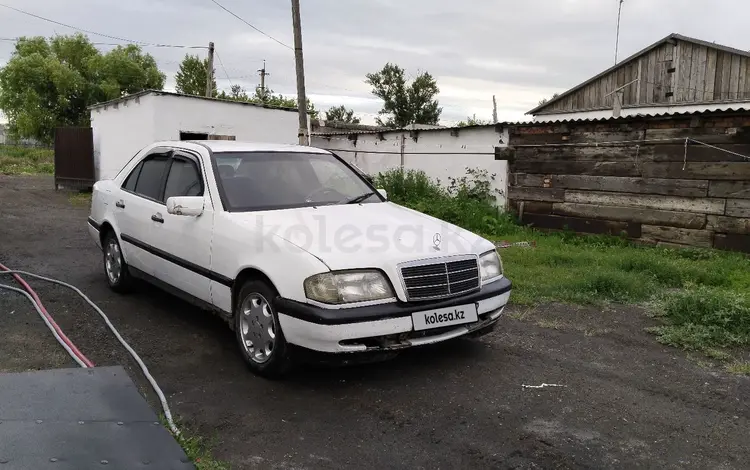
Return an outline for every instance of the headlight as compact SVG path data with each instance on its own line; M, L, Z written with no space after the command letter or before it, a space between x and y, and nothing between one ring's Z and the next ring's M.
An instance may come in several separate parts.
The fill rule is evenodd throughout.
M304 281L304 288L307 299L329 304L339 304L370 301L386 299L394 297L393 291L389 282L381 272L374 270L366 271L330 272L311 276Z
M493 250L480 256L479 260L482 283L502 275L503 273L502 263L499 254L494 250Z

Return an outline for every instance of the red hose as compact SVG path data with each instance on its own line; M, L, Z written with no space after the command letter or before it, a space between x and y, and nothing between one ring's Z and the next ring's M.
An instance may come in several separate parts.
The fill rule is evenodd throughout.
M14 273L12 275L18 283L20 283L23 287L32 297L39 307L42 312L64 342L68 345L75 355L79 357L88 367L94 367L94 363L81 353L72 341L66 336L62 330L54 320L52 316L49 314L36 293L26 281L18 275ZM10 271L10 269L0 263L0 269L6 271Z

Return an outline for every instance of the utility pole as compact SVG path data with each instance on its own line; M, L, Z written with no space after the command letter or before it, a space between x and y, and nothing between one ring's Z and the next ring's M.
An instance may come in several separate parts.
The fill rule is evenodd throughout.
M205 97L212 97L213 87L212 88L213 80L213 75L214 67L213 69L214 49L214 43L209 41L208 58L207 73L206 92Z
M619 48L619 42L620 26L620 22L622 7L624 0L619 0L618 14L617 19L616 34L615 57L615 66L617 63Z
M299 0L292 0L292 10L294 37L294 43L295 59L297 82L297 95L299 115L299 128L298 135L300 145L309 145L307 127L308 120L307 111L307 104L305 87L304 68L300 12L300 4Z
M496 99L495 95L493 95L493 124L497 124L498 123L497 110L497 106Z
M261 80L260 84L261 96L264 101L266 96L265 77L270 75L270 74L266 72L266 62L264 59L263 64L263 68L258 70L260 74Z

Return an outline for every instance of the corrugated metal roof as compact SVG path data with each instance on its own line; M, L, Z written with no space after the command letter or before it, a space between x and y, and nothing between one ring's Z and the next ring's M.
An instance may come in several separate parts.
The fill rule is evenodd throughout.
M657 47L669 41L678 40L692 43L716 49L733 54L750 57L750 52L694 38L686 36L677 33L673 33L639 51L600 73L581 83L527 112L526 114L534 114L543 109L576 91L582 88L609 73L625 65L629 62L643 55Z
M509 126L526 125L534 125L557 124L587 122L599 122L622 121L634 120L646 118L657 118L686 116L703 115L712 115L730 113L750 113L750 105L733 107L733 104L727 104L725 108L713 110L693 111L653 113L641 113L617 117L595 118L572 118L555 120L535 121L510 122L500 123Z

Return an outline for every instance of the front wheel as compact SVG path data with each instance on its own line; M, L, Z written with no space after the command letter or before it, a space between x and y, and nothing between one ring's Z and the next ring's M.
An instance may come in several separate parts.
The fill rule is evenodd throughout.
M236 336L243 358L251 370L258 375L270 378L278 378L284 375L292 365L291 354L280 327L277 315L272 306L272 301L277 295L276 291L265 282L257 280L249 280L243 285L238 296L234 311Z
M128 270L128 267L124 260L118 239L114 232L110 231L105 235L103 246L103 253L104 269L109 287L116 292L121 293L128 293L132 288L133 281Z

